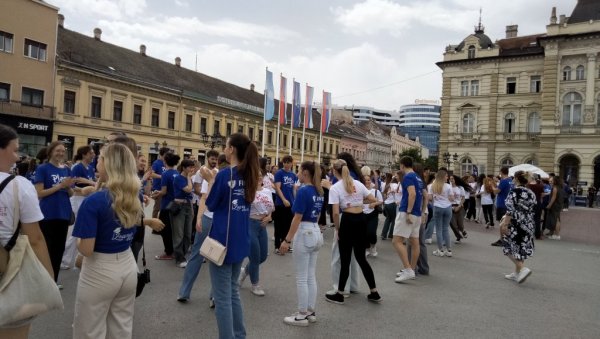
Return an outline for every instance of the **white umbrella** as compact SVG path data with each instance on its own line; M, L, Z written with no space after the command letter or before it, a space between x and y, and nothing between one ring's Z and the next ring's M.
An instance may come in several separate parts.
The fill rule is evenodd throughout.
M549 177L548 173L547 173L541 169L533 165L529 164L521 164L509 168L509 176L514 176L517 171L523 171L539 175L542 178L549 178Z

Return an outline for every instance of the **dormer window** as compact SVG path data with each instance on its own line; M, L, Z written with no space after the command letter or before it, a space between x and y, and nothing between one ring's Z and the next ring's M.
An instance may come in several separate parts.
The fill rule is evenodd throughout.
M475 57L475 46L472 45L468 47L468 59L474 59Z

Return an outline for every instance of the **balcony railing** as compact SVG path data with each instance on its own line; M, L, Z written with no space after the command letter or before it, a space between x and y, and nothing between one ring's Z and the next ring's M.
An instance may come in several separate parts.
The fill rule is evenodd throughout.
M539 139L539 137L541 133L542 132L527 132L527 138L530 140L535 140Z
M49 120L54 119L54 107L48 106L34 106L28 105L18 101L0 101L0 113L11 114L25 116L35 118L45 119Z
M560 131L561 134L581 134L582 130L582 126L561 126Z

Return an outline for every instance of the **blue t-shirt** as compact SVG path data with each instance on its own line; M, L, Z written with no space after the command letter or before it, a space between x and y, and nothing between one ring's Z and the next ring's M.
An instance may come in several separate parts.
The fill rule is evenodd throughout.
M499 208L506 208L506 203L505 205L506 198L507 198L511 188L511 184L512 180L509 178L504 178L506 179L501 179L499 183L498 188L500 191L497 195L496 200L496 207Z
M161 203L161 210L165 209L170 202L174 200L174 179L180 174L174 169L171 169L164 171L161 177L161 187L167 187L167 193L162 196Z
M227 246L227 253L224 262L226 264L238 263L244 260L249 254L250 247L249 224L249 220L251 203L248 203L245 199L245 185L244 181L239 174L236 167L228 167L218 172L211 190L206 201L206 206L208 210L213 212L213 221L210 233L210 237L220 242L225 246L226 242L228 214L230 218L229 239ZM229 202L231 189L231 203ZM233 181L230 186L231 179Z
M547 194L542 198L542 207L545 208L549 203L551 195L552 188L550 184L544 184L544 189L543 193Z
M70 220L72 211L69 197L67 189L62 189L54 193L41 199L40 200L40 207L44 216L44 220L51 220L55 219L60 220ZM65 179L71 176L71 170L67 167L59 168L50 163L45 163L36 168L34 184L43 183L43 189L45 190L59 184Z
M292 207L292 212L295 214L302 214L302 221L304 221L316 223L320 215L323 205L324 201L324 197L319 195L315 187L311 185L307 185L300 188L297 192L296 198Z
M95 172L91 164L86 167L83 163L80 162L73 166L74 167L70 170L72 171L72 176L76 178L84 178L90 180L95 181ZM85 187L90 185L87 184L76 184L76 186L81 187Z
M275 175L274 183L282 183L280 188L285 198L293 205L294 201L294 186L297 180L297 176L291 171L288 172L281 168ZM280 206L284 205L279 195L276 195L275 204L276 206Z
M107 189L94 193L84 199L79 209L73 231L73 236L82 239L95 238L94 252L103 253L119 253L127 250L130 246L136 231L136 227L124 228L111 207L112 199Z
M194 198L193 197L192 192L188 193L182 190L188 185L188 179L187 177L180 174L174 178L173 187L174 185L174 198L177 199L185 199L189 201L190 201Z
M411 172L403 176L402 185L402 198L399 209L400 212L407 212L409 192L408 194L408 187L414 186L415 192L415 200L412 209L411 214L418 217L422 215L421 206L422 204L424 183L420 178L415 172Z
M153 172L157 174L162 176L166 169L164 165L164 162L160 159L156 159L152 165L152 168ZM161 185L162 187L161 180L163 179L159 179L155 178L156 179L152 179L152 191L158 190L159 192L161 189Z

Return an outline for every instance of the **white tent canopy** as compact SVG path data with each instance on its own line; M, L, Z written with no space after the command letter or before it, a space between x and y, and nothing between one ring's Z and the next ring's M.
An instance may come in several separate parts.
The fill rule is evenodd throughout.
M529 164L521 164L509 168L509 176L514 176L514 174L518 171L523 171L538 175L542 178L549 178L549 177L548 173L547 173L541 169L533 165Z

